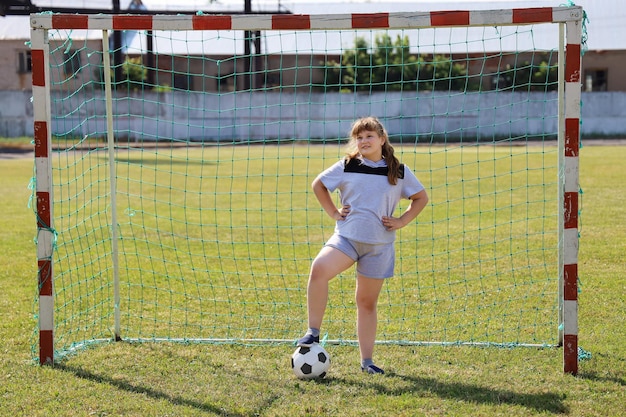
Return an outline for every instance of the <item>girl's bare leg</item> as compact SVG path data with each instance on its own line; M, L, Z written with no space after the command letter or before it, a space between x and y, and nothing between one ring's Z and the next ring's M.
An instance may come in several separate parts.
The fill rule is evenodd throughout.
M334 248L326 246L319 253L312 263L309 278L307 292L308 318L308 324L310 328L320 329L324 315L328 300L329 282L333 278L340 273L344 271L354 264L353 260L342 252Z
M377 329L377 305L378 299L384 280L369 278L358 274L357 281L356 295L357 313L357 336L358 336L361 359L371 359L373 355Z

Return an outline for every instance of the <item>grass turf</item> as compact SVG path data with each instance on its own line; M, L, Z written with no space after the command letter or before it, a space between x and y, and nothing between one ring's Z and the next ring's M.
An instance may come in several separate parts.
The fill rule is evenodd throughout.
M27 208L31 192L27 186L32 174L32 160L16 159L0 161L0 174L3 178L3 203L0 282L2 321L0 325L0 346L3 352L0 368L0 408L5 415L52 416L174 415L275 416L314 415L434 415L529 416L533 415L616 416L622 414L626 403L626 339L621 324L626 306L623 255L626 239L625 202L622 181L626 147L588 146L581 150L581 177L582 199L579 271L581 282L579 317L580 345L593 355L590 360L581 361L578 377L562 374L561 349L452 347L430 346L418 347L378 346L377 361L388 373L383 377L360 374L356 348L352 346L327 346L334 362L326 380L305 382L294 379L287 362L293 348L283 345L254 346L190 344L112 343L82 352L53 367L39 367L32 362L30 348L36 319L33 314L36 292L35 220L31 209Z

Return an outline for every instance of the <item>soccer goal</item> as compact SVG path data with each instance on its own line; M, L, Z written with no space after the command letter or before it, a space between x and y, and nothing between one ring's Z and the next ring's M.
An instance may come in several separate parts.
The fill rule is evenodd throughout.
M375 115L386 125L397 154L427 187L431 202L416 221L398 232L396 276L386 282L379 303L379 344L563 347L564 372L577 373L577 332L578 176L582 8L572 6L550 8L363 14L277 15L100 15L36 14L31 16L35 161L38 277L38 326L33 339L33 356L45 365L91 345L119 340L143 342L292 343L306 327L306 285L311 261L335 225L323 212L310 189L312 178L342 157L350 124L360 116ZM353 270L331 282L330 299L322 333L328 343L356 343Z

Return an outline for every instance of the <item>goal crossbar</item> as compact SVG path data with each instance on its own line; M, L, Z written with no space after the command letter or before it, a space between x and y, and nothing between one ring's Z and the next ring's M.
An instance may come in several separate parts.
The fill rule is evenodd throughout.
M302 14L256 15L130 15L111 15L37 14L31 15L31 26L36 29L115 30L244 30L331 30L352 29L401 28L414 29L438 27L460 27L514 25L527 25L541 23L553 23L582 22L582 8L578 6L562 7L551 7L485 10L367 13L337 14Z

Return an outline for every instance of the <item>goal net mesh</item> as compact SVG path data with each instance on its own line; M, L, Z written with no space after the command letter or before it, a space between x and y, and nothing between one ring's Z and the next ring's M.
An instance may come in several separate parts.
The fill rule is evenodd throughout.
M335 227L318 203L309 186L317 174L343 157L349 127L355 118L374 114L385 124L399 159L413 170L426 187L431 201L419 217L397 233L395 277L386 281L380 297L378 338L381 343L419 343L521 345L555 345L558 325L558 100L557 89L558 25L539 24L464 28L300 30L127 30L118 39L112 31L49 30L49 100L51 131L55 349L59 355L99 341L114 340L231 342L236 343L293 342L306 328L306 289L310 263ZM350 269L331 282L329 304L321 332L329 341L355 342L355 271Z

